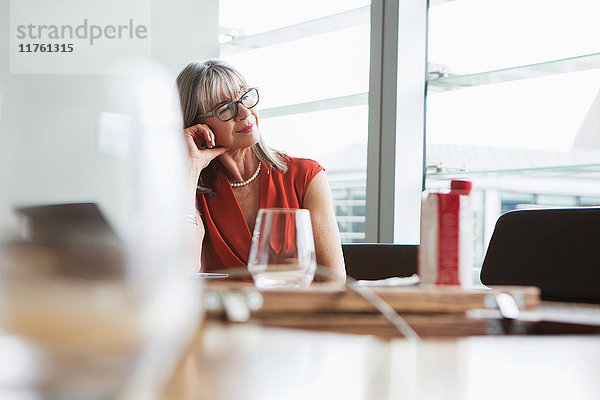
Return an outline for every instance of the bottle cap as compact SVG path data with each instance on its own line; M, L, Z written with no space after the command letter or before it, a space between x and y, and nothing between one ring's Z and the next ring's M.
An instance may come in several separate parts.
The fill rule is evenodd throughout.
M452 191L458 191L462 194L468 195L470 192L472 188L472 184L470 181L462 180L452 180L451 182L451 186L450 186Z

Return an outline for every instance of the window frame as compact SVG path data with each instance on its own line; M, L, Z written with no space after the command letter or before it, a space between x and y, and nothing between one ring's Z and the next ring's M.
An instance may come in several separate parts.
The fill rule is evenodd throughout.
M420 243L420 199L424 187L425 167L425 110L426 100L428 1L412 0L373 0L371 4L371 61L369 95L369 126L367 172L366 229L366 242L416 244Z

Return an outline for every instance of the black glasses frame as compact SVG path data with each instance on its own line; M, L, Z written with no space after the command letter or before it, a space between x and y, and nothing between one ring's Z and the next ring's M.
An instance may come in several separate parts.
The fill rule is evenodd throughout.
M209 113L201 115L197 117L198 119L203 118L214 115L223 122L226 122L234 118L238 115L239 105L237 104L242 104L245 108L250 109L254 107L258 104L259 100L259 95L258 88L253 87L248 89L244 94L242 94L238 100L229 102L224 104L220 106L215 110ZM229 118L224 119L219 115L218 110L222 108L231 105L235 106L235 112L233 116ZM256 91L256 103L250 107L246 107L241 100L252 91Z

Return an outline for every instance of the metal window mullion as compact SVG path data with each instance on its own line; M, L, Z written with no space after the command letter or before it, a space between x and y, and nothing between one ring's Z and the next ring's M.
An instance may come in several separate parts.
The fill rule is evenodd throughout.
M371 6L371 54L369 100L369 132L367 177L366 242L399 243L419 243L420 194L422 189L425 97L427 2L420 0L373 0Z
M422 0L399 0L397 76L396 139L394 201L394 243L415 244L420 243L420 207L424 173L425 102L427 65L427 2Z
M369 6L365 6L353 9L288 26L248 36L244 36L238 37L228 42L220 44L220 57L227 56L255 49L276 45L287 42L306 38L321 34L327 33L360 25L368 22Z
M348 107L364 105L368 103L368 93L356 93L349 95L323 99L301 103L291 104L263 109L260 109L260 115L262 120L263 119L286 116L312 112L331 110Z
M371 7L370 50L369 102L368 133L367 164L366 203L365 242L380 242L379 226L380 180L381 125L382 79L383 49L384 23L383 19L384 13L384 0L372 0Z

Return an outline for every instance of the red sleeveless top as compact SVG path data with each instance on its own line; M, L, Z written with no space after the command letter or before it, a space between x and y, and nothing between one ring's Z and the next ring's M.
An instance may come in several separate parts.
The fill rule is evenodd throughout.
M202 271L209 272L225 268L247 266L252 238L252 233L248 226L225 173L214 168L203 177L205 185L211 188L216 194L216 198L205 194L197 196L197 206L202 218L205 228L205 234L202 250ZM288 157L287 162L288 170L284 173L274 168L261 168L259 175L259 208L303 208L304 195L311 180L324 168L314 160Z

